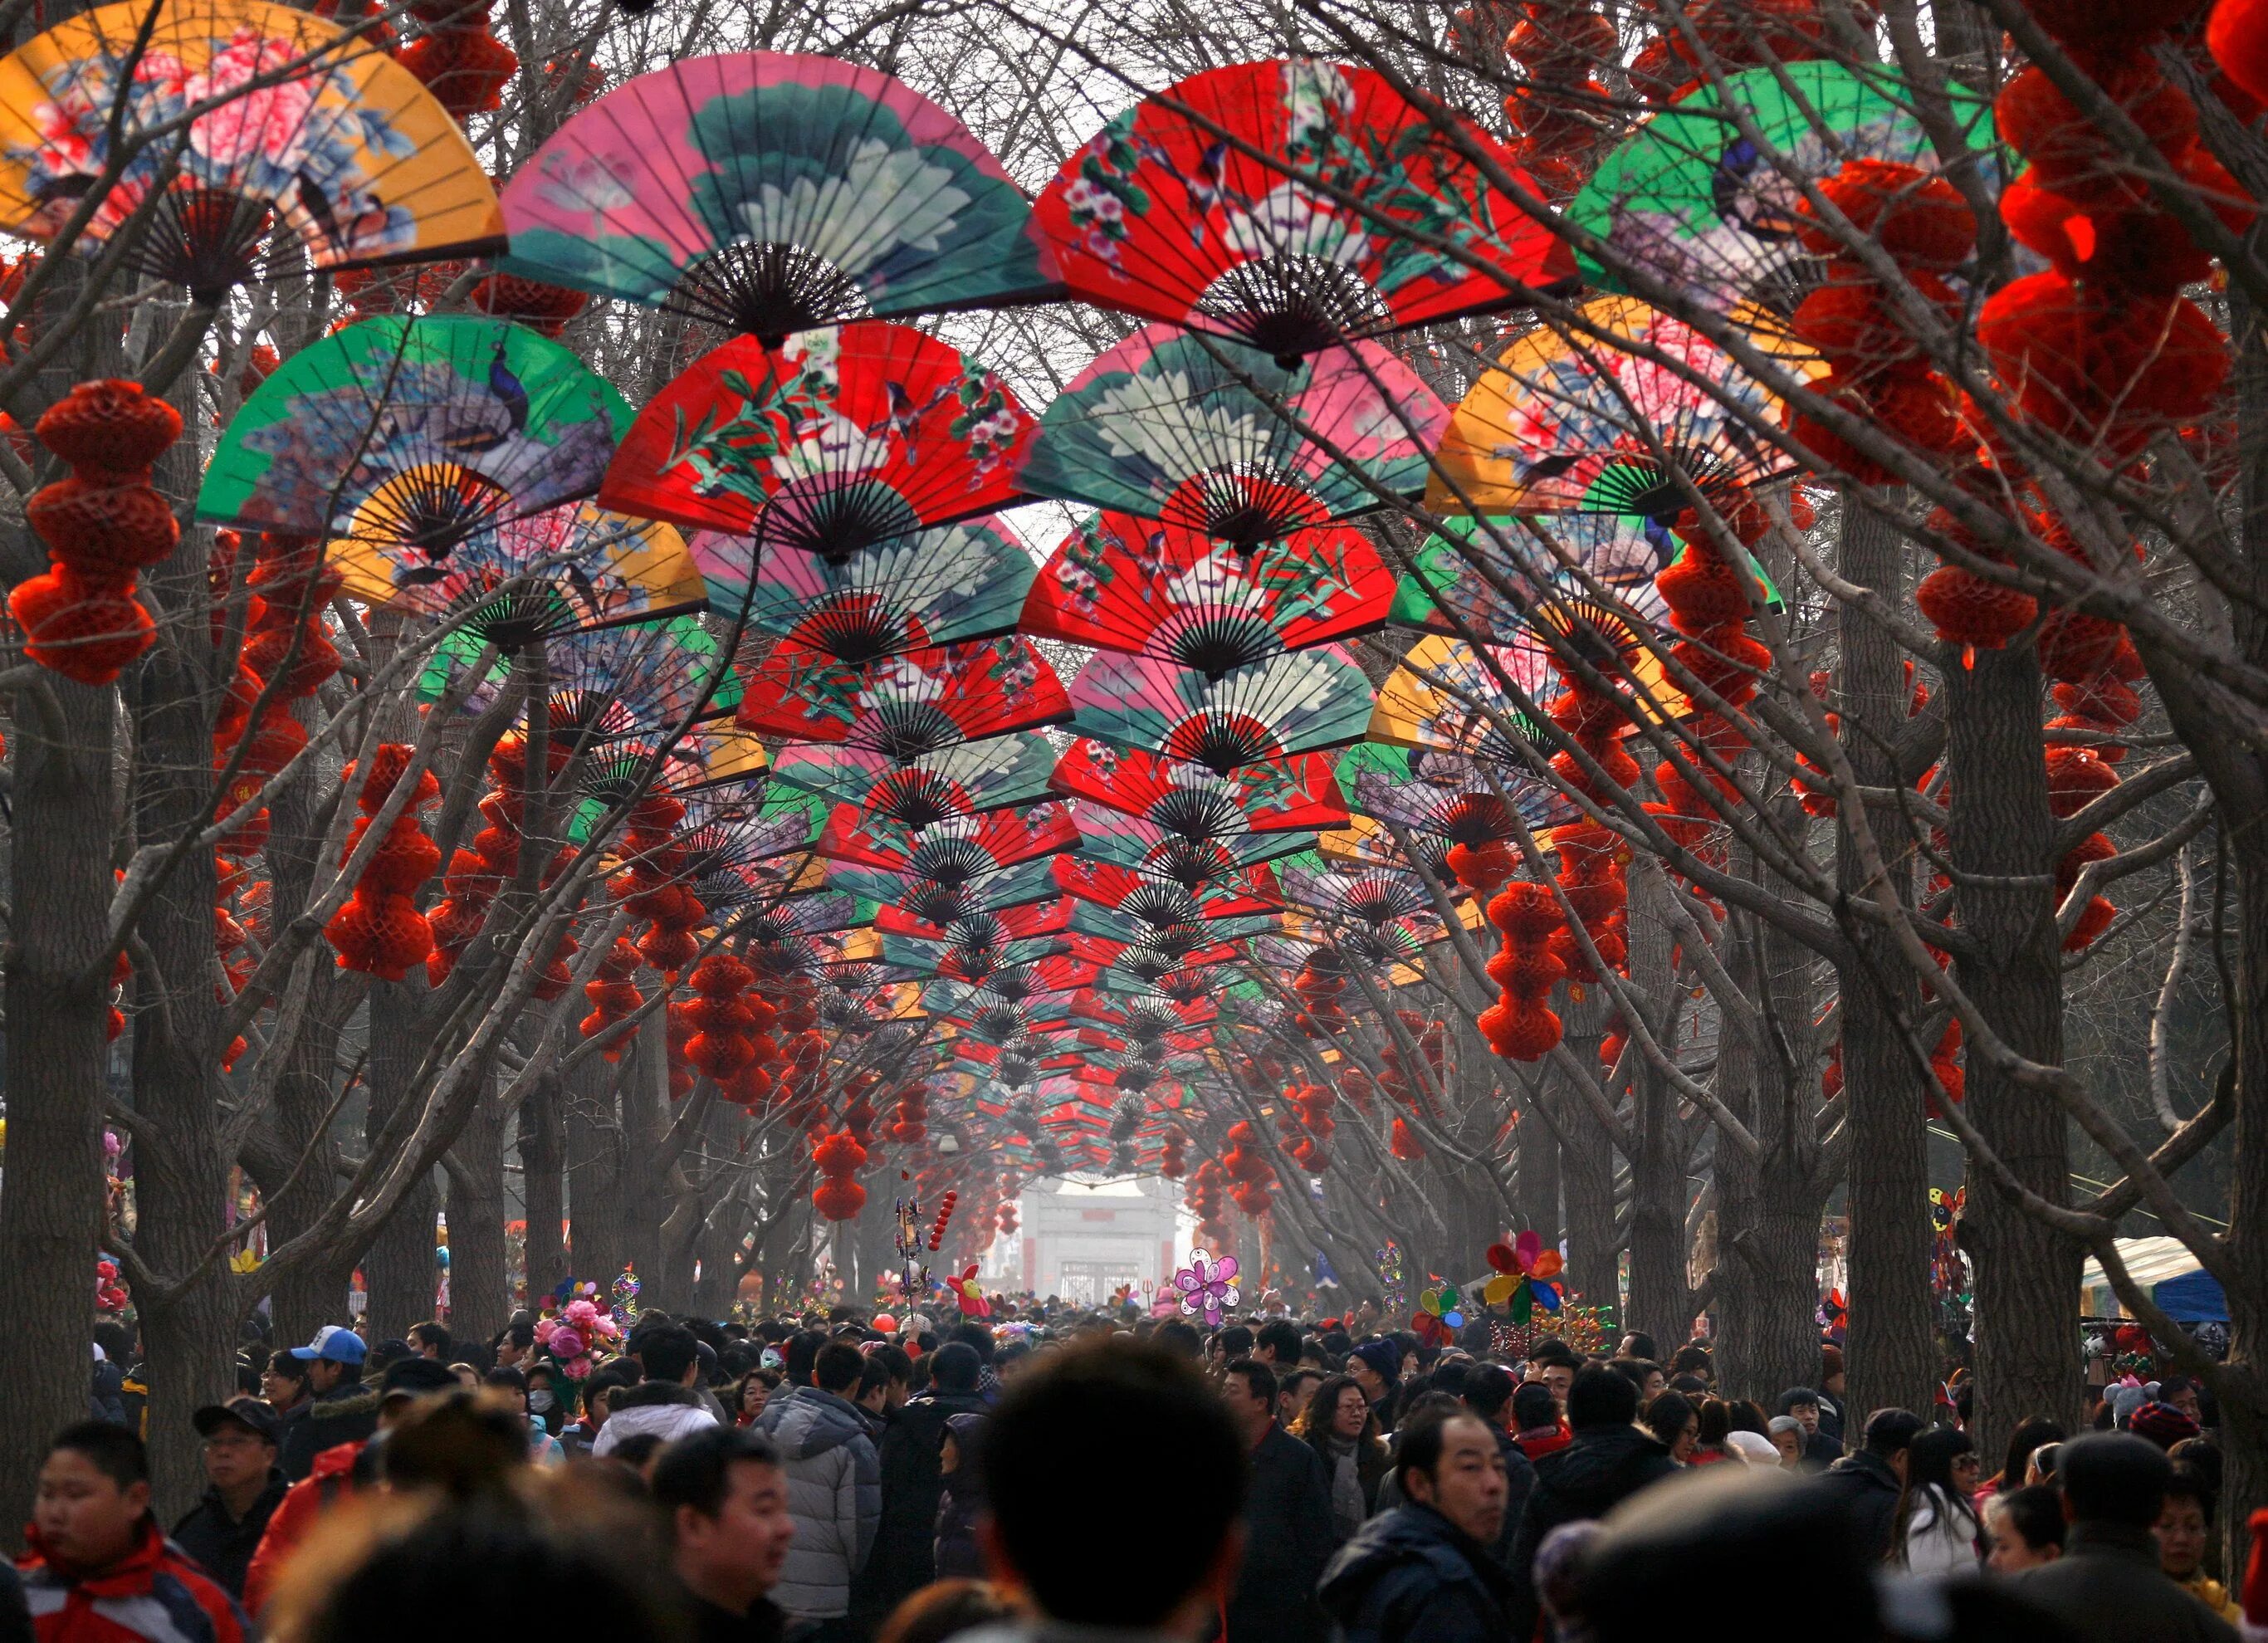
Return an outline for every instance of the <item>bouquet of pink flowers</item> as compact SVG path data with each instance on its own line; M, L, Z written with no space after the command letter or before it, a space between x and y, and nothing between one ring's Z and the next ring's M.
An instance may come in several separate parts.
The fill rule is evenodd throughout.
M545 1354L558 1363L563 1374L578 1382L587 1376L593 1367L592 1354L600 1350L619 1350L622 1332L610 1312L603 1310L589 1296L580 1295L566 1303L559 1313L544 1316L535 1325L536 1343Z

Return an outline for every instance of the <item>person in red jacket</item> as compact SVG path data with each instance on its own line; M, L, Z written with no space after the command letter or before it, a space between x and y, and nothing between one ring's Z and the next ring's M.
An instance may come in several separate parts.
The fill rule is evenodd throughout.
M18 1564L37 1643L245 1643L249 1628L242 1612L225 1591L163 1535L149 1511L151 1490L143 1440L129 1429L96 1420L68 1427L53 1443L39 1474L33 1521L26 1532L32 1553Z
M333 1446L316 1454L309 1475L290 1487L270 1517L247 1572L243 1594L245 1607L255 1617L262 1613L285 1565L312 1532L317 1521L335 1502L366 1486L368 1468L357 1467L371 1440L354 1440ZM410 1358L391 1364L382 1380L376 1428L381 1435L393 1426L417 1397L455 1389L460 1384L447 1367L430 1359Z

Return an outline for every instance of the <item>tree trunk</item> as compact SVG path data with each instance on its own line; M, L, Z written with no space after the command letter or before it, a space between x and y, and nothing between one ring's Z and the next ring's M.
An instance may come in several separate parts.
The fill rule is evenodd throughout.
M1921 1078L1897 1026L1917 1015L1920 996L1911 968L1879 933L1855 919L1844 926L1851 954L1837 968L1845 1121L1851 1128L1847 1203L1848 1402L1852 1412L1894 1406L1926 1413L1940 1372L1933 1345L1925 1109ZM1890 747L1908 718L1911 692L1896 639L1852 602L1838 602L1840 738L1859 783L1887 792L1903 785ZM1904 582L1903 542L1890 524L1846 501L1837 569L1844 577L1900 603ZM1901 901L1911 901L1913 851L1909 823L1888 800L1866 807L1866 820ZM1838 822L1837 885L1855 899L1867 885L1846 817Z
M506 1207L504 1178L504 1118L496 1090L484 1088L446 1160L448 1242L451 1255L452 1331L477 1341L491 1338L510 1322L511 1311L504 1224Z
M1576 1094L1566 1092L1556 1109L1566 1116L1561 1147L1567 1229L1569 1287L1581 1304L1604 1308L1618 1330L1623 1317L1619 1289L1619 1241L1616 1231L1614 1178L1616 1151L1612 1137ZM1605 1013L1599 993L1594 992L1581 1003L1568 1003L1565 1040L1572 1053L1587 1067L1596 1067Z
M1960 927L1974 949L1956 961L1955 974L1987 1021L2016 1052L2050 1066L2062 1062L2062 980L2052 888L2056 857L2043 759L2041 676L2035 651L2029 646L1976 653L1972 667L1957 662L1945 670L1949 711L1950 846ZM1970 1427L1983 1453L1992 1453L2019 1421L2043 1415L2077 1431L2083 1411L2071 1312L2083 1256L2078 1246L2021 1211L1981 1181L1970 1194L1963 1226L1975 1263L1977 1416ZM2068 1135L2064 1110L2051 1095L2020 1089L1978 1056L1963 1054L1967 1104L1978 1131L2020 1181L2052 1204L2068 1202Z
M1674 1093L1650 1061L1634 1054L1635 1070L1631 1079L1633 1155L1631 1160L1630 1299L1624 1330L1648 1332L1666 1353L1689 1338L1693 1320L1687 1279L1685 1157ZM1669 1043L1674 1044L1678 1014L1666 909L1669 891L1658 864L1642 858L1630 871L1629 969L1633 988Z
M616 1111L616 1066L592 1057L571 1073L563 1092L571 1241L571 1274L578 1280L608 1285L625 1260L622 1132Z
M1535 1230L1549 1248L1557 1248L1562 1236L1560 1146L1549 1119L1541 1110L1523 1111L1517 1131L1516 1197L1521 1217L1521 1230Z
M437 1194L429 1175L409 1188L372 1242L362 1264L368 1291L367 1311L372 1340L403 1337L411 1325L434 1316L436 1293L435 1225ZM420 1026L423 984L373 982L369 991L368 1108L364 1136L374 1140L390 1115L414 1094L408 1087L422 1046Z
M104 1212L103 1104L108 1061L107 979L100 972L113 883L107 843L113 833L112 748L116 695L51 677L18 691L10 731L13 756L11 903L6 954L7 1153L0 1207L0 1380L10 1390L0 1401L0 1474L12 1492L0 1529L11 1541L29 1515L31 1488L49 1438L64 1425L86 1418L90 1405L89 1311ZM33 707L32 692L48 690L58 710L54 724Z
M559 1080L549 1074L535 1080L519 1110L517 1144L521 1167L526 1234L524 1241L527 1305L535 1307L570 1275L562 1230L564 1215L564 1156Z

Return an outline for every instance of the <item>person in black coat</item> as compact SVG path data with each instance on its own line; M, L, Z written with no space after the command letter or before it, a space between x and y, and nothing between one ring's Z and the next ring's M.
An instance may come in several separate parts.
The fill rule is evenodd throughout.
M1846 1520L1855 1543L1869 1562L1880 1562L1890 1556L1895 1536L1897 1506L1904 1489L1908 1448L1926 1424L1917 1416L1904 1410L1889 1409L1876 1411L1867 1421L1861 1449L1839 1460L1818 1478L1821 1498Z
M277 1421L267 1404L255 1397L238 1396L228 1403L198 1409L192 1423L204 1442L202 1457L209 1485L198 1505L175 1524L171 1537L232 1596L241 1599L247 1571L269 1521L290 1485L277 1463Z
M2082 1643L2234 1643L2235 1630L2162 1571L2152 1531L2173 1474L2173 1465L2155 1445L2130 1433L2088 1433L2063 1446L2056 1475L2070 1527L2061 1558L2013 1578L2016 1594L2058 1617Z
M1527 1501L1507 1570L1511 1590L1508 1614L1514 1639L1533 1636L1539 1611L1533 1572L1536 1551L1550 1531L1569 1522L1603 1516L1625 1498L1679 1472L1666 1447L1633 1423L1638 1413L1638 1389L1634 1381L1612 1370L1594 1366L1577 1373L1566 1400L1573 1441L1535 1464L1535 1482Z
M935 1534L935 1573L939 1580L984 1579L986 1569L977 1535L977 1523L984 1505L979 1454L983 1431L990 1417L981 1413L961 1413L949 1417L940 1502Z
M1256 1359L1241 1357L1229 1364L1223 1381L1223 1396L1248 1446L1250 1469L1244 1518L1246 1540L1242 1564L1226 1610L1226 1643L1311 1643L1324 1633L1325 1620L1315 1596L1318 1581L1337 1545L1329 1504L1329 1482L1316 1450L1283 1431L1275 1420L1278 1386L1273 1371Z
M1499 1643L1511 1636L1506 1614L1512 1584L1490 1550L1501 1531L1506 1498L1498 1441L1482 1420L1469 1413L1449 1411L1418 1413L1405 1428L1397 1453L1396 1478L1408 1503L1369 1521L1331 1560L1321 1584L1320 1601L1348 1643Z
M950 1418L958 1414L983 1412L990 1407L978 1388L983 1365L974 1347L956 1341L939 1347L932 1357L930 1389L903 1404L879 1446L882 1509L873 1551L854 1581L854 1612L879 1623L905 1598L935 1579L934 1551L943 1486L940 1458Z

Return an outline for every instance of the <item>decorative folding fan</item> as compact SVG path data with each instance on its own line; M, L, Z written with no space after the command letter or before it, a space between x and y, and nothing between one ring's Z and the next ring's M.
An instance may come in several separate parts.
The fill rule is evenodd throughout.
M1231 878L1242 867L1314 848L1314 834L1233 832L1197 839L1105 807L1084 805L1078 813L1078 849L1088 858L1130 868L1154 878L1191 888Z
M1246 549L1382 505L1376 491L1415 495L1425 487L1430 453L1447 424L1446 408L1408 367L1375 343L1358 343L1320 352L1290 369L1220 341L1151 325L1098 357L1045 409L1023 474L1028 491L1175 524Z
M571 116L516 173L503 195L512 272L688 314L696 319L765 339L873 314L898 315L1044 299L1057 290L1050 259L1031 234L1026 198L996 160L959 122L888 75L823 56L755 52L682 59L630 80Z
M1608 242L1621 261L1616 269L1582 255L1585 278L1602 288L1616 288L1620 266L1634 266L1698 303L1724 312L1749 303L1785 321L1817 280L1821 265L1797 239L1803 182L1822 181L1853 159L1877 160L1934 173L1940 167L1934 143L1917 115L1914 89L1892 69L1822 59L1745 70L1693 90L1641 124L1599 165L1589 184L1566 206L1569 221ZM1996 178L1991 101L1956 83L1944 88L1951 125L1980 158L1979 174L1989 185Z
M1013 635L893 656L861 667L848 667L791 640L780 642L748 675L738 721L743 729L808 741L843 743L909 761L961 743L1037 728L1071 718L1071 705L1052 668L1029 640Z
M774 759L775 778L913 828L924 827L944 819L1036 802L1049 796L1049 780L1057 761L1053 746L1042 733L1028 732L946 747L902 760L865 746L792 743L779 749Z
M1206 70L1150 97L1116 118L1070 158L1035 204L1035 227L1051 248L1073 297L1231 338L1285 359L1359 337L1520 302L1526 290L1556 284L1574 271L1555 235L1491 183L1476 155L1531 198L1540 197L1506 146L1476 125L1450 114L1420 112L1373 70L1311 61L1263 61Z
M672 731L696 718L732 711L738 688L721 645L695 618L681 616L569 632L545 644L542 674L551 734L569 745L587 748L613 738ZM446 637L429 659L419 682L422 699L437 701L460 673L496 652L475 634L461 630ZM470 714L487 710L511 676L510 665L497 659L473 685L464 704Z
M879 542L1002 508L1022 497L1018 474L1036 426L1000 378L911 327L868 320L791 335L771 349L749 337L733 338L688 366L641 409L607 474L600 500L621 511L755 538L763 553L791 547L828 559L845 559Z
M730 726L697 725L664 748L663 740L675 726L653 726L642 734L614 740L587 751L578 777L581 791L593 799L609 804L649 792L681 796L716 791L728 798L756 794L770 778L770 760L761 741Z
M1053 878L1060 892L1133 918L1153 930L1174 925L1195 924L1215 918L1233 918L1268 912L1280 906L1272 875L1264 866L1252 866L1193 888L1152 879L1126 867L1077 856L1056 858Z
M933 878L922 874L833 864L828 872L829 883L886 909L895 909L915 920L937 925L975 915L1056 898L1061 892L1052 875L1052 860L1041 859L968 877Z
M887 931L881 935L883 959L907 969L973 983L983 982L996 972L1063 957L1093 969L1093 961L1078 961L1060 937L1040 937L968 944L939 942ZM979 913L954 920L949 927L955 928L998 918L1001 915Z
M1412 917L1374 925L1356 921L1330 922L1292 911L1285 918L1285 932L1304 943L1329 949L1344 960L1376 970L1387 970L1389 966L1410 964L1420 959L1425 947L1442 939L1446 932L1436 919ZM1390 970L1384 978L1400 984L1416 977Z
M1520 754L1506 740L1506 730L1538 742L1542 734L1503 689L1498 675L1512 680L1539 707L1548 704L1558 689L1542 644L1485 647L1487 660L1475 648L1443 637L1429 636L1412 647L1379 690L1366 739L1402 747L1437 748L1484 758L1495 765L1522 764ZM1672 718L1684 711L1685 699L1664 674L1657 656L1635 641L1636 625L1624 630L1628 643L1609 643L1605 636L1616 634L1609 612L1586 609L1581 630L1562 641L1577 645L1605 674L1628 680L1643 712Z
M764 553L751 578L752 542L704 531L693 537L690 550L706 576L712 607L731 615L745 608L752 628L792 639L849 664L932 646L989 637L1014 630L1035 571L1029 554L1003 519L988 516L883 540L838 561L782 551Z
M1682 546L1665 524L1641 514L1572 513L1529 518L1452 516L1412 556L1389 611L1391 624L1506 645L1530 632L1535 606L1556 600L1589 601L1594 585L1637 618L1661 623L1668 614L1653 584L1655 574L1675 559Z
M1188 912L1190 903L1151 904L1146 897L1143 911L1160 913L1165 922L1149 922L1133 914L1082 899L1074 907L1071 926L1072 934L1116 942L1124 947L1141 946L1174 958L1274 931L1281 925L1279 914L1241 914L1213 918L1172 917L1172 914ZM1183 894L1172 887L1152 886L1172 895Z
M818 847L820 854L850 865L915 873L948 881L957 874L963 878L1078 848L1081 834L1065 805L1042 804L1021 809L989 812L981 816L951 818L921 829L908 829L887 817L873 815L846 805L834 807Z
M974 951L983 948L1000 949L1009 942L1060 938L1069 930L1074 905L1069 897L1059 896L1051 901L1017 906L983 914L966 915L941 923L924 922L885 908L878 917L877 927L885 936L898 935L908 939Z
M33 38L0 62L0 231L43 242L64 229L113 158L114 140L129 154L73 244L84 254L101 253L155 187L165 191L127 260L133 270L186 287L208 304L260 269L263 247L280 222L298 241L269 252L275 265L301 268L300 249L317 269L471 254L501 243L504 223L492 184L456 122L410 71L339 24L263 0L131 0L87 10Z
M1275 864L1278 886L1286 906L1307 910L1335 922L1381 925L1422 917L1438 928L1431 894L1414 873L1381 866L1355 871L1329 863L1311 851Z
M688 798L686 818L654 857L668 860L674 876L681 877L712 910L742 903L773 884L790 894L820 888L795 865L785 880L768 873L751 878L746 871L809 851L823 822L823 810L807 796L777 788L762 792L711 790ZM624 866L640 858L625 854ZM718 892L712 903L704 888Z
M522 327L482 317L453 316L369 319L331 333L288 358L248 396L222 436L198 493L197 515L213 522L293 534L343 538L397 566L439 565L475 535L593 494L631 413L620 394L562 345Z
M1224 775L1244 765L1340 745L1361 738L1373 696L1367 678L1341 648L1325 646L1235 668L1216 679L1153 659L1100 653L1085 664L1069 692L1074 730L1130 748L1153 750Z
M753 943L775 946L797 937L855 928L873 920L873 905L845 893L828 890L754 903L734 913L731 922L733 932Z
M1368 740L1338 755L1337 777L1353 810L1417 834L1469 847L1506 841L1514 836L1506 799L1533 829L1543 830L1573 817L1573 803L1524 766L1491 765L1485 772L1472 757L1427 747L1404 748Z
M1674 519L1690 505L1675 475L1702 490L1751 486L1791 471L1792 460L1755 431L1781 422L1782 403L1719 349L1685 324L1631 298L1608 296L1584 305L1571 325L1543 327L1514 343L1469 391L1450 420L1427 494L1428 506L1451 512L1580 512ZM1825 365L1815 358L1783 352L1782 364L1799 378L1821 375ZM1759 335L1759 347L1785 346Z
M1187 837L1201 839L1241 831L1293 831L1318 829L1342 824L1347 813L1326 755L1308 754L1241 765L1223 777L1189 762L1082 738L1072 741L1057 763L1051 785L1055 792L1139 816Z
M1393 594L1393 578L1369 542L1351 527L1327 527L1302 530L1251 550L1176 526L1110 512L1090 516L1068 535L1033 584L1020 624L1026 633L1103 649L1160 658L1212 676L1280 654L1359 633L1381 624Z
M676 532L667 525L630 519L582 502L515 518L475 532L438 564L406 544L359 538L335 539L329 555L349 596L407 614L445 619L507 654L545 637L703 609L704 588Z

